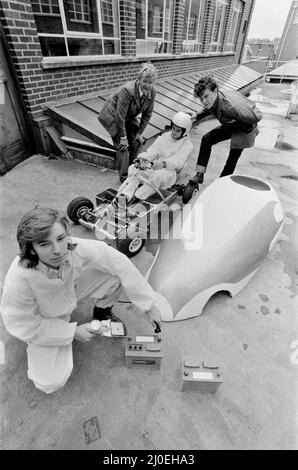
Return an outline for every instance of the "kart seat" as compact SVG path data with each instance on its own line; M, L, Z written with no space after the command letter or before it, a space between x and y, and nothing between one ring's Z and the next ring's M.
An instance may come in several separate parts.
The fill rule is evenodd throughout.
M161 202L161 199L158 193L156 193L143 200L151 204L157 204ZM171 187L167 189L159 189L159 190L164 197L165 198L169 197L172 194L176 191L176 189L175 187Z

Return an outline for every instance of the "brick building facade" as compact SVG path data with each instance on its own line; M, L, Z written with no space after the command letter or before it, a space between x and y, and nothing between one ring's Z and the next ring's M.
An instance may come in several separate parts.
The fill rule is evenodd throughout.
M50 23L51 15L57 23L59 19L59 10L72 7L71 16L79 6L83 15L88 3L84 0L20 0L16 1L0 0L0 15L1 25L10 61L16 76L26 114L34 131L37 143L40 130L48 119L44 114L43 107L44 103L114 88L127 80L134 78L141 63L147 60L152 61L158 70L158 79L190 72L213 68L240 62L255 0L155 0L147 3L140 0L90 0L101 12L102 28L97 34L91 33L89 39L86 32L80 32L81 41L92 47L104 32L103 18L115 9L119 23L119 38L114 40L103 39L103 50L111 51L114 47L117 53L87 54L80 55L76 49L79 39L74 38L75 34L65 22L69 22L69 16L64 16L63 33L45 36L44 31ZM141 13L140 22L147 22L144 28L136 28L136 17ZM63 41L67 43L65 56L61 56L55 47L64 47ZM149 39L149 32L154 37L162 34L162 41ZM164 8L162 17L156 16L159 8ZM149 47L158 47L158 53L150 51ZM89 23L79 18L78 24ZM145 30L147 35L138 39ZM47 54L50 48L53 55ZM151 13L154 19L149 21ZM196 15L196 7L200 13ZM148 52L142 53L142 48Z

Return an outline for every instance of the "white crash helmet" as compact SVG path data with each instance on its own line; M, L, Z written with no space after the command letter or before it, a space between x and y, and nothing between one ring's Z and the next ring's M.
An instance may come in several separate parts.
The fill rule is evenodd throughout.
M186 134L188 134L192 126L192 123L190 115L184 112L180 111L174 115L172 119L171 124L175 124L185 130L184 131L182 135L182 137Z

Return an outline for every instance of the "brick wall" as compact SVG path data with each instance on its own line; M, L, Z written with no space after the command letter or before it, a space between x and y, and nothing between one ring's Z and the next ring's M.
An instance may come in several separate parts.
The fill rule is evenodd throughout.
M49 65L48 61L43 59L31 6L30 0L20 0L16 1L0 0L0 18L8 43L19 86L22 93L29 118L39 123L44 116L42 105L48 102L80 95L111 89L128 80L134 79L140 66L146 59L135 57L135 0L119 0L121 36L122 41L121 50L123 56L120 60L116 58L105 60L78 62L71 63L69 58L65 61ZM245 34L240 33L236 54L222 55L181 56L182 27L185 13L185 0L177 0L175 7L173 46L175 54L172 58L155 57L151 59L158 71L159 79L181 74L237 63ZM215 0L207 0L207 26L203 40L207 47L210 41L212 24L215 6ZM243 16L241 28L244 20L248 18L253 0L247 0Z
M120 27L121 37L121 54L124 56L134 56L136 53L136 43L135 39L136 35L136 17L135 0L119 0Z
M211 41L212 31L213 22L215 11L216 4L216 0L207 0L206 10L205 21L203 38L202 51L203 53L207 53L209 49L209 45Z
M173 54L181 54L182 48L183 30L184 26L185 4L185 0L177 0L175 4L174 13L173 37Z
M226 20L225 22L223 35L223 39L220 50L223 52L225 52L227 51L227 47L230 29L231 27L232 18L233 14L233 10L234 0L233 0L228 4L227 11Z

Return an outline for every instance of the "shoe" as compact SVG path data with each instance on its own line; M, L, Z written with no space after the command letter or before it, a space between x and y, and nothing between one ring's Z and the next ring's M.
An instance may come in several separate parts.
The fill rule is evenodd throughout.
M93 315L93 319L100 320L100 321L105 320L111 320L111 322L118 322L123 324L124 336L128 335L127 334L127 328L123 321L112 312L112 307L102 308L95 306L94 305Z
M193 185L202 184L203 184L204 178L204 174L199 172L198 172L193 178L189 180L189 183Z

